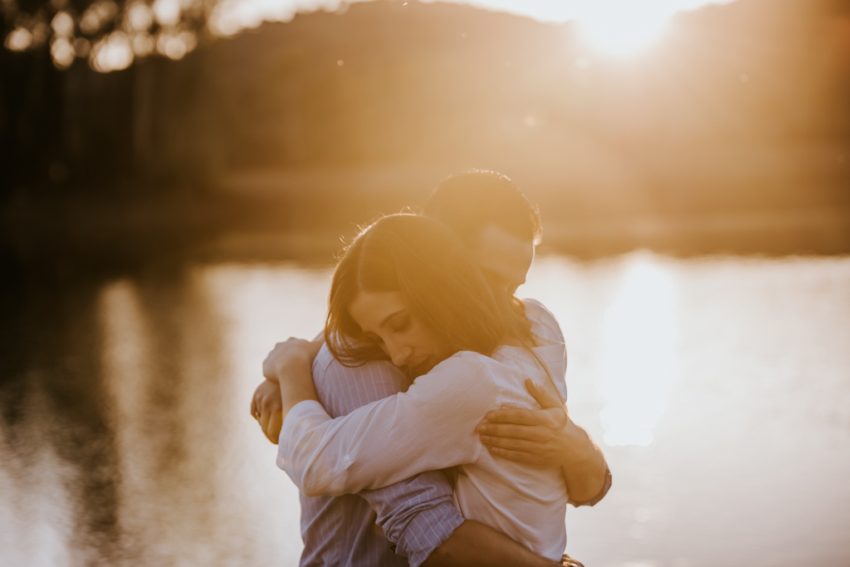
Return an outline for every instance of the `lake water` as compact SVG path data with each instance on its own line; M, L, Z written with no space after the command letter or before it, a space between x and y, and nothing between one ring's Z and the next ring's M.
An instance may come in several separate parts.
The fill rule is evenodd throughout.
M615 477L612 491L597 507L568 512L569 551L592 567L645 567L850 565L850 284L850 258L747 259L738 257L674 259L645 252L583 263L559 256L539 257L521 294L540 298L555 312L568 338L570 413L603 446ZM300 552L297 492L274 462L275 448L263 438L247 410L263 357L277 339L315 334L322 322L330 269L291 264L233 264L146 269L131 277L100 281L32 282L8 292L3 300L0 462L0 565L295 565Z

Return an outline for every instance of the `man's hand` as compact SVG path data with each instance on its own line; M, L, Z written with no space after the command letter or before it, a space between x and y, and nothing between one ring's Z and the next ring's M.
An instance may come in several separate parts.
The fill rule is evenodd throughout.
M488 413L477 429L482 442L492 454L514 461L541 467L559 467L574 453L574 437L578 428L569 418L566 408L561 401L539 387L532 380L526 380L525 387L543 409L532 410L516 407L505 407Z
M525 381L526 388L541 407L540 411L510 407L489 412L477 429L483 443L492 454L510 460L538 467L560 467L567 485L570 502L577 506L595 504L606 494L611 484L611 476L603 454L582 428L572 422L562 402L535 385L530 379Z
M312 341L291 337L285 341L277 343L267 356L263 362L263 375L268 381L279 382L281 377L294 365L302 365L311 362L320 349L322 343L318 340Z
M250 410L252 415L259 423L265 435L272 442L277 445L282 425L282 409L280 389L279 385L275 382L264 380L256 389L252 398Z

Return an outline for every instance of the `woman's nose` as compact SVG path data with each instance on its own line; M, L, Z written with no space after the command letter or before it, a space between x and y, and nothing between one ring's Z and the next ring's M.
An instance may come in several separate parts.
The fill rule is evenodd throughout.
M404 367L409 361L412 350L408 346L390 343L387 344L388 353L393 364L398 367Z

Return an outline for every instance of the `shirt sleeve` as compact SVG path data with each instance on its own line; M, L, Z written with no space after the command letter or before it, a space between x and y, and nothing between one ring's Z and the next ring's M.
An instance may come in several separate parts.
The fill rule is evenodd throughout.
M454 501L452 488L444 473L437 471L431 471L380 489L365 491L359 493L370 505L377 515L377 523L382 529L386 538L394 545L397 554L407 557L409 564L413 567L421 565L464 521Z
M537 351L541 353L545 351L550 370L550 377L562 400L567 401L566 373L568 360L565 341L560 325L552 313L540 302L534 299L524 299L523 302L527 317L532 326L532 331L538 343Z
M418 378L407 392L397 394L359 408L347 415L332 419L318 402L308 401L297 404L286 417L280 439L277 463L307 495L336 495L387 486L421 472L475 462L483 449L474 430L484 413L496 405L500 395L485 356L463 351L442 362L427 374Z
M541 302L535 299L527 298L522 300L525 307L527 317L532 324L532 328L536 337L546 343L565 344L564 336L560 326L555 317Z
M365 500L376 513L377 523L382 529L386 538L395 546L396 553L407 558L409 564L414 567L421 565L464 521L454 501L452 485L441 471L423 473L381 489L360 492L359 496ZM402 391L409 381L400 370L388 363L374 362L355 368L345 367L333 358L324 346L313 364L313 374L323 407L333 415L345 415L362 406Z

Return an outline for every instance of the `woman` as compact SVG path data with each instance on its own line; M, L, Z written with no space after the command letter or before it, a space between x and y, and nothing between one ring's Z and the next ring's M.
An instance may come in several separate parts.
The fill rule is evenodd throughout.
M567 541L564 524L567 491L559 468L533 468L495 458L483 448L475 432L476 426L487 411L505 403L529 407L536 405L524 387L525 378L564 399L565 350L557 323L541 305L529 302L525 306L503 294L494 294L478 267L455 236L436 221L411 215L395 215L383 218L365 230L347 250L334 275L324 339L339 360L351 364L387 358L416 378L407 392L373 403L334 421L316 404L299 404L285 420L278 462L307 494L340 494L385 486L424 471L460 466L454 495L464 516L497 528L546 558L559 559ZM281 387L284 408L310 397L311 381L308 362L296 373L293 365L309 360L310 346L291 343L269 356L266 373L269 378L283 374L275 369L285 365L288 382Z

